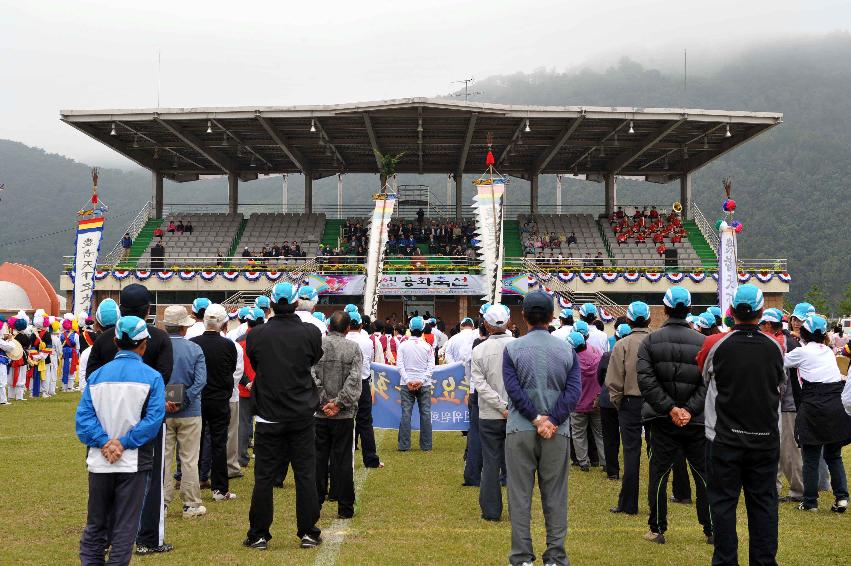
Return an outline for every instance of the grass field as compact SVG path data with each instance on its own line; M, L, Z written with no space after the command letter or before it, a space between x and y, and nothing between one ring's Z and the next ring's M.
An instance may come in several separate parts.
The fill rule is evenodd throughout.
M326 542L316 550L298 550L295 534L292 478L288 478L284 490L276 490L276 516L270 548L265 553L242 548L253 477L251 471L230 486L240 497L234 502L214 503L205 492L206 518L182 519L177 501L171 506L166 525L167 540L176 547L171 554L133 559L133 564L180 565L268 564L505 565L509 544L509 522L488 523L479 519L477 489L461 487L463 440L459 433L436 434L433 453L396 453L394 431L378 432L379 451L387 466L384 470L363 470L357 462L356 478L362 482L356 519L344 522L337 521L335 504L326 504L320 525ZM74 435L73 420L78 394L62 394L52 399L23 401L0 409L0 524L5 525L0 550L0 564L28 565L71 564L77 561L78 540L84 523L87 495L84 449ZM640 538L647 531L644 497L639 517L614 516L606 510L616 501L618 483L607 481L599 469L583 474L572 468L569 483L569 522L568 552L573 564L679 564L709 564L712 548L705 544L692 506L671 505L667 545L651 545ZM802 513L789 504L781 505L779 564L817 566L851 564L851 513L841 516L826 511L828 499L823 496L821 513ZM536 552L543 551L543 523L539 504L533 504ZM747 564L747 538L743 508L740 504L740 558ZM851 450L845 449L846 469L851 461Z

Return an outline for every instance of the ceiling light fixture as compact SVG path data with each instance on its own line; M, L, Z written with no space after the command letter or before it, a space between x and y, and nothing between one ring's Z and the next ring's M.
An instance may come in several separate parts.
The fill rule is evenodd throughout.
M116 126L115 122L112 122L111 127L110 135L112 136L116 136L117 134L116 130Z
M209 119L207 125L206 133L209 134L213 133L211 121Z
M703 149L708 149L708 136L706 135L704 135L703 140Z
M633 121L630 121L628 133L630 134L634 134L635 133Z
M531 132L530 123L530 121L527 117L525 125L524 132Z
M256 157L252 154L250 161L250 167L256 167L255 158Z
M135 135L134 137L133 146L134 148L138 148L139 146L138 139L138 135Z
M729 123L726 127L726 128L725 138L729 138L733 135L731 133Z
M311 119L310 131L311 133L315 133L317 130L315 124L315 120L313 119Z

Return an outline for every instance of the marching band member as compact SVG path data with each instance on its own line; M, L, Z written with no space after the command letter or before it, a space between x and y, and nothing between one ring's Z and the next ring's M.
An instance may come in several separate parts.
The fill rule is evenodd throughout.
M76 333L73 330L73 324L72 320L65 318L62 323L62 327L63 331L60 335L60 339L62 355L62 391L72 391L74 387L73 367L75 366L78 340Z
M24 391L29 367L28 358L26 354L29 349L31 341L30 336L26 333L29 323L28 318L21 310L14 318L14 322L12 326L14 339L19 343L24 353L19 359L12 361L11 365L12 371L12 376L10 380L10 388L9 399L19 400L20 401L24 400Z

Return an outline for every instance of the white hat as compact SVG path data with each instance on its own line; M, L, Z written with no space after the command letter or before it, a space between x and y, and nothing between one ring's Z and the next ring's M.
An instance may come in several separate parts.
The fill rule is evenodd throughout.
M510 317L510 313L508 308L501 304L494 304L488 308L483 317L485 321L490 325L499 328L503 328L507 327Z
M214 321L219 324L223 324L229 319L226 309L222 305L213 303L207 307L204 316L204 321Z

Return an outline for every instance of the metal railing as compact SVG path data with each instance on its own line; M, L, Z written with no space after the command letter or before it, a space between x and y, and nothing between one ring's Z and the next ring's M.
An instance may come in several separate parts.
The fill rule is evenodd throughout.
M701 233L717 256L719 245L719 237L717 233L709 223L706 218L696 204L692 202L691 205L691 209L694 220Z
M177 271L278 271L282 272L359 274L364 273L365 256L344 255L297 258L292 257L266 258L196 256L153 258L142 258L135 269L141 269ZM503 268L505 273L539 272L544 273L578 273L583 272L616 273L676 272L687 271L711 273L717 269L704 267L701 261L680 259L674 264L666 264L664 259L654 260L634 260L603 258L548 258L514 257L504 259ZM480 273L481 265L479 259L469 259L465 256L410 256L388 255L384 257L384 270L388 273ZM750 273L787 273L787 259L738 259L739 271ZM116 269L116 263L100 261L96 268L107 271ZM73 268L73 256L64 256L64 266L66 273Z
M134 241L142 229L146 224L150 217L152 206L152 202L148 201L140 210L124 231L128 233ZM103 262L114 264L120 261L123 255L123 249L121 243L121 239L119 239L108 254L103 258Z

